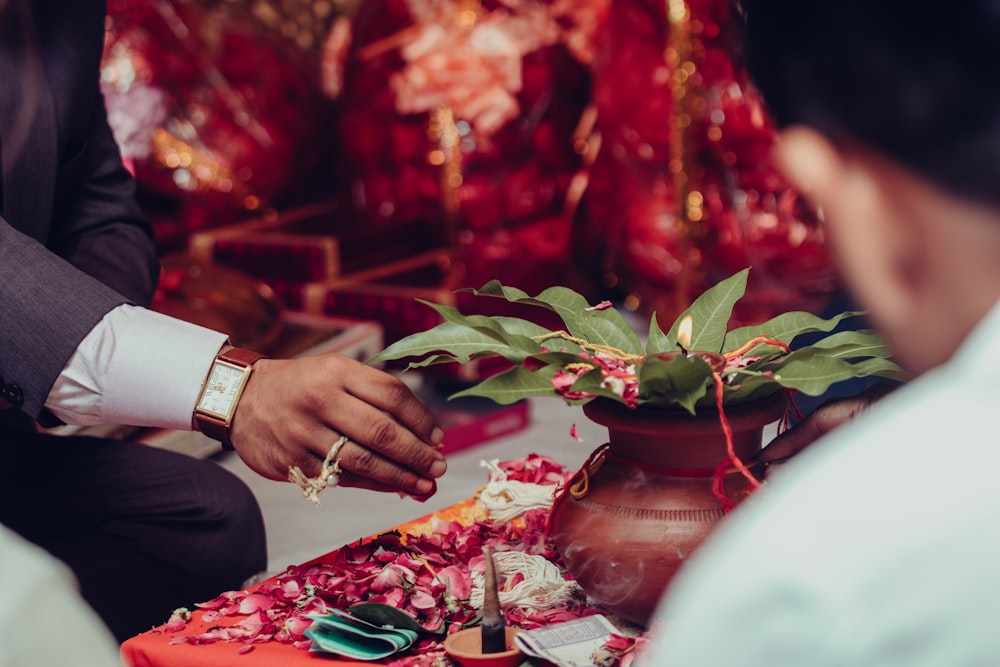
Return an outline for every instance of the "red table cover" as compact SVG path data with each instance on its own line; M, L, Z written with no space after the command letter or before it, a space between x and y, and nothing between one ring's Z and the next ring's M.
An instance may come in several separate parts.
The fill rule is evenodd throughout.
M187 626L179 632L164 632L161 626L136 636L123 643L121 653L124 663L133 667L262 667L307 665L329 667L379 664L337 659L296 648L289 644L269 642L252 645L253 649L247 652L247 645L239 642L222 642L200 645L176 642L176 637L197 635L215 626L232 624L241 619L232 617L206 622L201 618L204 612L196 610ZM451 520L469 524L483 515L475 496L441 510L390 529L405 535L421 532L423 527L435 519ZM303 564L319 563L330 560L336 550ZM268 580L253 586L252 590L272 581Z

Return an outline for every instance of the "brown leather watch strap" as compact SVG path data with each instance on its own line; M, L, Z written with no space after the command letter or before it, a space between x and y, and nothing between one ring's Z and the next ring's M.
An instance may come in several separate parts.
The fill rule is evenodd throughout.
M265 358L265 355L248 349L232 347L222 352L216 357L217 359L238 365L252 366L252 364L261 358Z
M215 418L200 413L196 413L195 418L199 431L210 438L216 440L220 441L224 450L231 451L234 449L229 435L230 427Z
M232 422L228 423L213 416L195 411L194 420L200 432L213 439L220 441L224 450L230 451L234 449L231 439ZM213 362L221 361L240 366L247 366L252 373L252 365L258 360L266 356L248 349L231 347L218 354Z

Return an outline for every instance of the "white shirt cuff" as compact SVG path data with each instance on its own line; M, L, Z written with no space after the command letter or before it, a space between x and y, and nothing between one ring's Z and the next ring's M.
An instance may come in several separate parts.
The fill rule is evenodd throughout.
M102 423L191 430L193 409L212 361L228 337L224 334L140 307L124 305L110 311L83 340L57 380L47 399L46 407L66 423L81 425Z

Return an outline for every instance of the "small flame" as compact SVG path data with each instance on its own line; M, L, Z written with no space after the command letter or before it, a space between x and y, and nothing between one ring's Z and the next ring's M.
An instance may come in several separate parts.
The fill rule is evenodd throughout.
M679 322L677 336L678 342L685 350L690 349L693 331L693 319L689 314Z

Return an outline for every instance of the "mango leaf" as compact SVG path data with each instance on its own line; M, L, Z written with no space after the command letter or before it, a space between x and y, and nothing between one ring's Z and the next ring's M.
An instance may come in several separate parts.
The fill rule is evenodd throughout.
M866 377L871 376L882 377L901 382L909 382L913 375L891 360L882 358L870 358L852 364L858 377Z
M576 378L571 390L588 395L581 399L566 399L557 392L551 381L557 371L585 362L579 354L603 346L638 356L641 348L637 337L615 309L591 310L582 295L563 287L548 288L535 297L492 280L479 290L459 290L545 308L562 317L567 332L551 332L526 319L464 314L451 306L422 302L437 311L445 321L433 329L412 335L393 344L368 362L408 358L410 369L442 363L463 363L485 357L501 357L512 363L513 367L453 396L482 396L503 404L534 396L558 396L568 403L583 403L596 396L624 400L604 384L604 375L596 368ZM745 292L749 270L743 270L704 292L676 321L668 334L661 331L654 314L650 322L645 361L636 364L639 386L638 402L680 406L691 412L714 403L712 374L704 358L678 355L666 360L655 357L661 352L676 352L679 323L689 315L693 323L690 350L730 351L764 335L787 344L803 333L832 331L842 320L862 313L848 312L826 320L806 312L786 312L763 324L725 333L734 305ZM745 368L728 368L726 375L725 403L734 404L766 397L785 388L815 395L825 392L831 384L855 377L876 376L905 381L909 379L905 371L889 359L890 351L875 331L840 331L788 353L782 347L761 343L746 351L739 361L749 362ZM567 337L583 338L582 346Z
M479 289L466 289L458 291L470 292L476 295L503 298L512 303L538 306L555 312L562 320L570 334L594 344L612 347L631 354L641 354L642 347L637 336L619 312L613 308L598 310L588 310L591 306L582 295L568 288L559 286L547 288L535 297L531 297L525 292L517 288L504 286L497 280L492 280Z
M554 367L544 367L536 371L530 371L522 366L516 366L506 371L489 377L474 386L452 394L449 399L465 396L479 396L488 398L501 405L510 404L527 397L538 396L557 396L552 381L555 371Z
M765 382L758 385L753 384L747 385L742 385L732 391L727 391L723 400L726 405L742 405L748 403L755 403L784 390L777 382Z
M553 365L561 368L570 364L581 363L585 363L596 367L595 362L589 362L577 353L564 351L550 351L531 355L530 359L537 362L542 365Z
M508 335L518 335L527 337L533 339L550 334L550 330L531 321L513 317L501 316L492 316L491 319L497 323L504 331ZM567 340L563 339L559 341L560 345L565 345L570 349L575 350L579 349L579 346ZM550 338L545 343L540 345L536 340L536 347L547 347L551 348L556 347L554 340Z
M781 314L760 325L742 327L732 330L726 335L723 347L724 352L734 350L749 341L760 336L768 336L789 344L797 335L814 332L827 332L833 329L844 319L862 314L858 311L850 311L839 314L829 319L824 319L810 313L802 311L791 311ZM750 354L759 354L758 345Z
M863 367L857 367L843 360L814 354L804 354L793 358L789 356L774 374L774 380L784 387L794 389L811 396L818 396L826 392L832 384L853 378L859 377L859 368L862 375L873 375L877 372L865 372ZM808 352L811 350L803 349L798 352Z
M655 312L651 315L646 345L646 354L650 356L663 352L674 351L679 351L675 341L671 341L668 335L663 332L659 325Z
M836 332L813 343L810 348L820 350L824 350L826 355L846 359L871 357L888 358L892 354L882 338L877 332L870 330Z
M676 320L667 335L667 349L677 349L679 325L690 315L693 327L690 343L684 347L689 350L718 352L722 350L734 306L742 298L745 293L749 269L745 269L716 284L701 294ZM656 345L663 345L663 341L657 340Z
M736 405L755 402L763 399L783 389L779 383L769 376L750 376L731 388L727 388L724 394L724 405Z
M416 361L409 362L405 370L417 369L440 364L449 363L465 363L471 359L460 360L451 355L445 354L435 354ZM477 358L475 355L471 358Z
M906 382L912 377L894 361L879 357L873 357L850 363L840 358L824 356L821 351L803 349L797 351L778 364L771 365L775 370L774 375L748 375L738 370L726 376L733 388L727 392L725 402L734 404L758 399L781 388L796 389L806 394L816 396L826 392L832 384L858 377L881 377L895 381Z
M507 317L495 317L480 315L472 315L466 316L454 307L430 302L418 299L418 301L436 310L446 321L463 326L494 338L499 341L525 351L534 352L540 349L540 345L531 338L548 334L549 330L534 323L523 319Z
M468 363L468 361L473 361L484 358L496 358L498 355L488 353L474 354L469 360L460 361L452 356L445 354L432 355L419 360L409 362L404 371L423 368L436 365L448 363Z
M431 329L411 335L392 344L365 362L369 364L384 361L420 357L430 354L445 352L454 357L460 363L466 362L477 356L488 354L504 357L513 363L520 363L530 353L499 340L494 336L451 322L444 322Z
M888 352L888 347L878 347L874 342L879 335L873 332L844 332L844 336L836 335L840 343L827 348L828 339L825 339L819 344L794 350L786 355L779 361L766 364L766 368L772 370L777 373L790 362L803 363L814 363L817 359L826 358L842 360L854 366L858 366L862 361L882 360L889 363L869 366L873 369L884 368L888 371L895 372L901 368L889 359L869 353L881 351ZM863 368L857 372L859 378L870 373Z
M661 405L678 404L694 414L697 401L706 393L708 386L714 385L711 366L703 358L695 356L678 355L667 361L650 356L639 369L640 397L641 402Z

